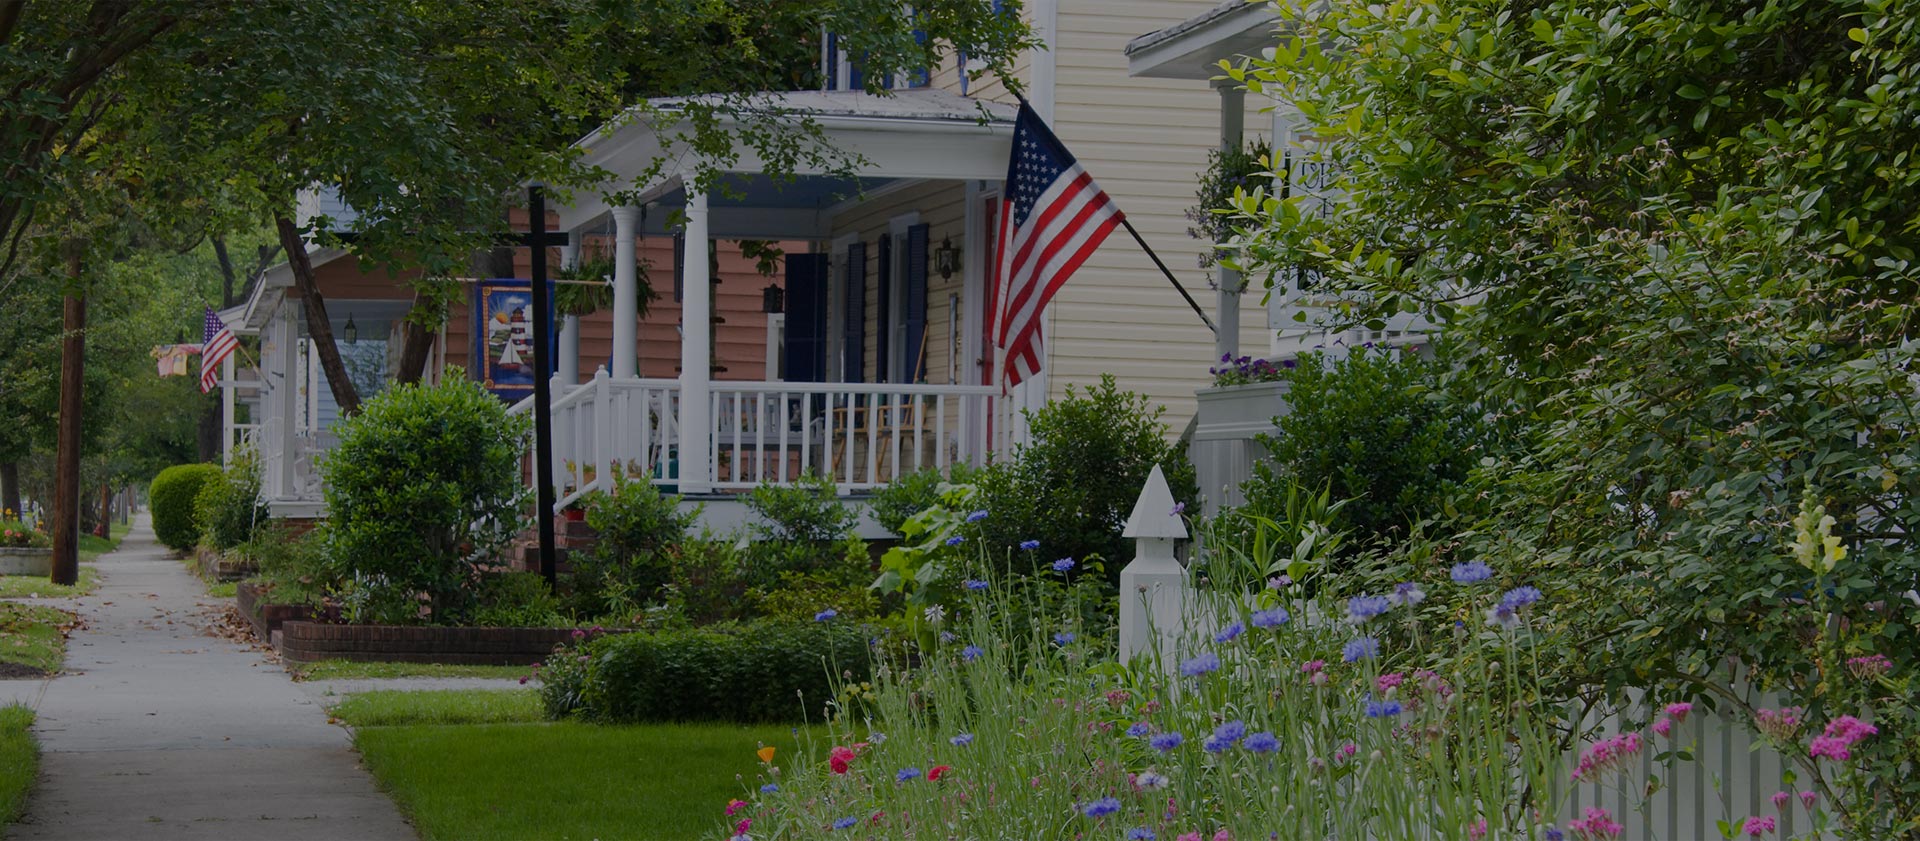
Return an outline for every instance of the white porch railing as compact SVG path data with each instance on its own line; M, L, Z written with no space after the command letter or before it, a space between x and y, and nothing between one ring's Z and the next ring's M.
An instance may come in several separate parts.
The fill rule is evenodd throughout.
M976 435L989 418L989 404L999 391L989 386L899 384L757 382L713 382L710 393L712 428L708 449L715 489L747 489L763 483L787 483L809 472L831 477L842 492L875 489L922 468L936 468L944 472L957 462L979 465L984 456Z
M593 490L612 490L614 476L645 477L658 484L673 484L678 479L679 437L677 430L679 384L677 380L612 378L603 366L590 382L574 387L554 399L551 408L557 512ZM532 402L530 397L509 408L509 415L531 414ZM564 386L556 380L554 390L559 393Z

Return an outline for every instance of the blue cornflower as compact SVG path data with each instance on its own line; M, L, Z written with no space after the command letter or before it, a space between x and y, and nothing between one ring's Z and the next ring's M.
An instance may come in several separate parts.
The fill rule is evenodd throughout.
M1254 733L1247 736L1242 744L1244 748L1255 753L1269 753L1277 750L1279 746L1278 740L1272 733L1263 731Z
M1533 604L1541 599L1542 595L1540 590L1532 586L1522 586L1508 591L1502 596L1501 605L1515 609Z
M1126 837L1127 841L1156 841L1157 836L1150 828L1144 827L1135 827L1129 831Z
M1451 569L1451 577L1454 582L1460 584L1472 584L1484 581L1492 577L1493 572L1489 566L1481 561L1476 560L1454 565Z
M956 547L960 545L964 542L964 537L957 535L946 538L945 544L951 547Z
M1238 622L1233 622L1218 632L1214 637L1214 642L1223 644L1230 642L1240 636L1245 630L1245 626Z
M851 828L857 825L861 820L857 817L846 817L835 820L832 825L834 830L842 830Z
M1564 841L1564 832L1557 827L1550 826L1545 828L1544 833L1544 837L1546 841Z
M1218 726L1214 732L1214 736L1225 739L1230 742L1237 742L1246 734L1246 725L1241 720L1232 720Z
M1033 539L1023 540L1019 545L1019 548L1023 550L1037 550L1040 546L1040 541Z
M1053 562L1052 567L1054 571L1063 573L1073 569L1075 565L1075 561L1070 558L1062 558Z
M1362 595L1349 599L1348 616L1350 620L1356 623L1360 623L1383 614L1392 606L1387 597Z
M1506 629L1511 629L1519 625L1520 621L1516 608L1502 601L1488 611L1488 621Z
M921 771L916 767L904 767L896 773L896 782L905 782L920 777Z
M977 510L969 514L966 518L966 523L976 523L983 520L989 516L989 512L985 510Z
M1151 733L1151 726L1146 722L1135 722L1126 729L1126 735L1133 737L1141 737Z
M1276 628L1288 622L1290 618L1288 611L1281 607L1275 607L1268 610L1255 612L1251 617L1251 621L1254 627L1266 629Z
M821 611L816 614L814 618L815 622L823 622L835 618L838 614L837 610L829 608Z
M1218 670L1222 666L1219 657L1210 651L1180 663L1180 673L1186 677L1195 677Z
M988 589L990 585L989 581L977 579L968 579L963 582L965 589L972 591L980 591Z
M941 631L939 635L939 641L944 644L953 642L957 640L957 635L950 631Z
M759 788L761 793L766 794L777 793L780 789L777 783L767 783Z
M1080 809L1084 815L1090 818L1097 818L1120 811L1121 805L1117 798L1106 797L1083 804Z
M964 662L971 662L979 657L984 653L982 649L974 645L968 645L961 650L961 657Z
M1371 637L1360 637L1347 642L1343 648L1343 661L1352 662L1373 657L1378 654L1378 641Z
M970 745L974 741L974 736L970 733L960 733L950 738L950 743L955 746L962 747Z
M1075 634L1068 632L1060 632L1053 635L1053 640L1057 646L1066 646L1075 640Z
M1232 746L1233 742L1216 736L1210 736L1203 740L1202 746L1203 750L1209 753L1220 753Z
M1184 741L1183 735L1178 732L1167 732L1155 735L1149 739L1149 745L1155 749L1164 753L1179 747Z
M1401 703L1395 700L1375 701L1369 696L1365 703L1365 714L1371 718L1389 718L1398 716L1402 710Z
M1425 599L1426 593L1418 584L1411 582L1403 582L1396 585L1387 598L1396 606L1415 606Z

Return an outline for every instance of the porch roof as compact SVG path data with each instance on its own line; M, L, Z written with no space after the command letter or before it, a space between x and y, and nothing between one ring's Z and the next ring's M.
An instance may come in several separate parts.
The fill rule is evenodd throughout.
M731 151L736 160L721 165L730 174L712 200L712 236L813 236L821 227L822 214L837 203L898 180L998 180L1005 176L1016 109L1005 104L969 98L942 89L922 88L877 95L859 91L768 92L751 97L747 108L769 114L811 119L822 130L822 143L855 159L856 177L801 163L792 179L777 180L764 174L765 165L750 147L737 144ZM603 228L609 208L601 192L635 188L630 195L635 204L684 205L684 182L694 170L685 139L686 126L672 116L690 101L719 101L717 96L654 98L646 106L667 116L649 121L638 108L580 140L585 162L612 174L604 184L577 192L571 204L558 207L561 231ZM664 233L667 213L657 213L645 220L650 233ZM636 183L661 159L669 162L650 182ZM723 118L724 127L738 122Z
M1245 0L1227 0L1209 11L1172 26L1137 37L1125 46L1131 76L1206 81L1222 75L1218 62L1244 56L1256 56L1275 45L1278 18L1270 3Z
M219 313L219 317L238 334L247 335L257 334L266 323L281 295L283 290L294 285L290 263L283 262L266 269L245 300ZM311 266L317 268L347 255L344 249L328 247L317 247L309 244L308 259Z

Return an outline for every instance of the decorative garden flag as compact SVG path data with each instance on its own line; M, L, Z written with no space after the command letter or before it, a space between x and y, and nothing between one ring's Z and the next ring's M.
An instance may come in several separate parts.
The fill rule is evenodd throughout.
M1058 290L1123 219L1123 214L1023 99L1018 112L998 234L992 301L995 345L1003 351L1002 388L1011 388L1038 371L1044 354L1039 316Z
M203 393L209 392L218 381L219 366L239 347L237 339L231 329L208 307L205 311L200 384Z

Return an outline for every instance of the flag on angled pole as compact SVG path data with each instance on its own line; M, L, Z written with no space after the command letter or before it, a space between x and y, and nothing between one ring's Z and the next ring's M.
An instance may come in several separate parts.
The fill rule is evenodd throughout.
M204 318L204 337L202 345L202 362L200 376L200 386L203 393L209 392L218 381L218 375L221 363L238 349L237 337L210 308L206 308Z
M993 278L989 301L995 346L1002 352L1001 382L1003 392L1039 371L1044 357L1040 315L1059 289L1125 217L1023 99L1016 122L1009 168L1003 190Z

